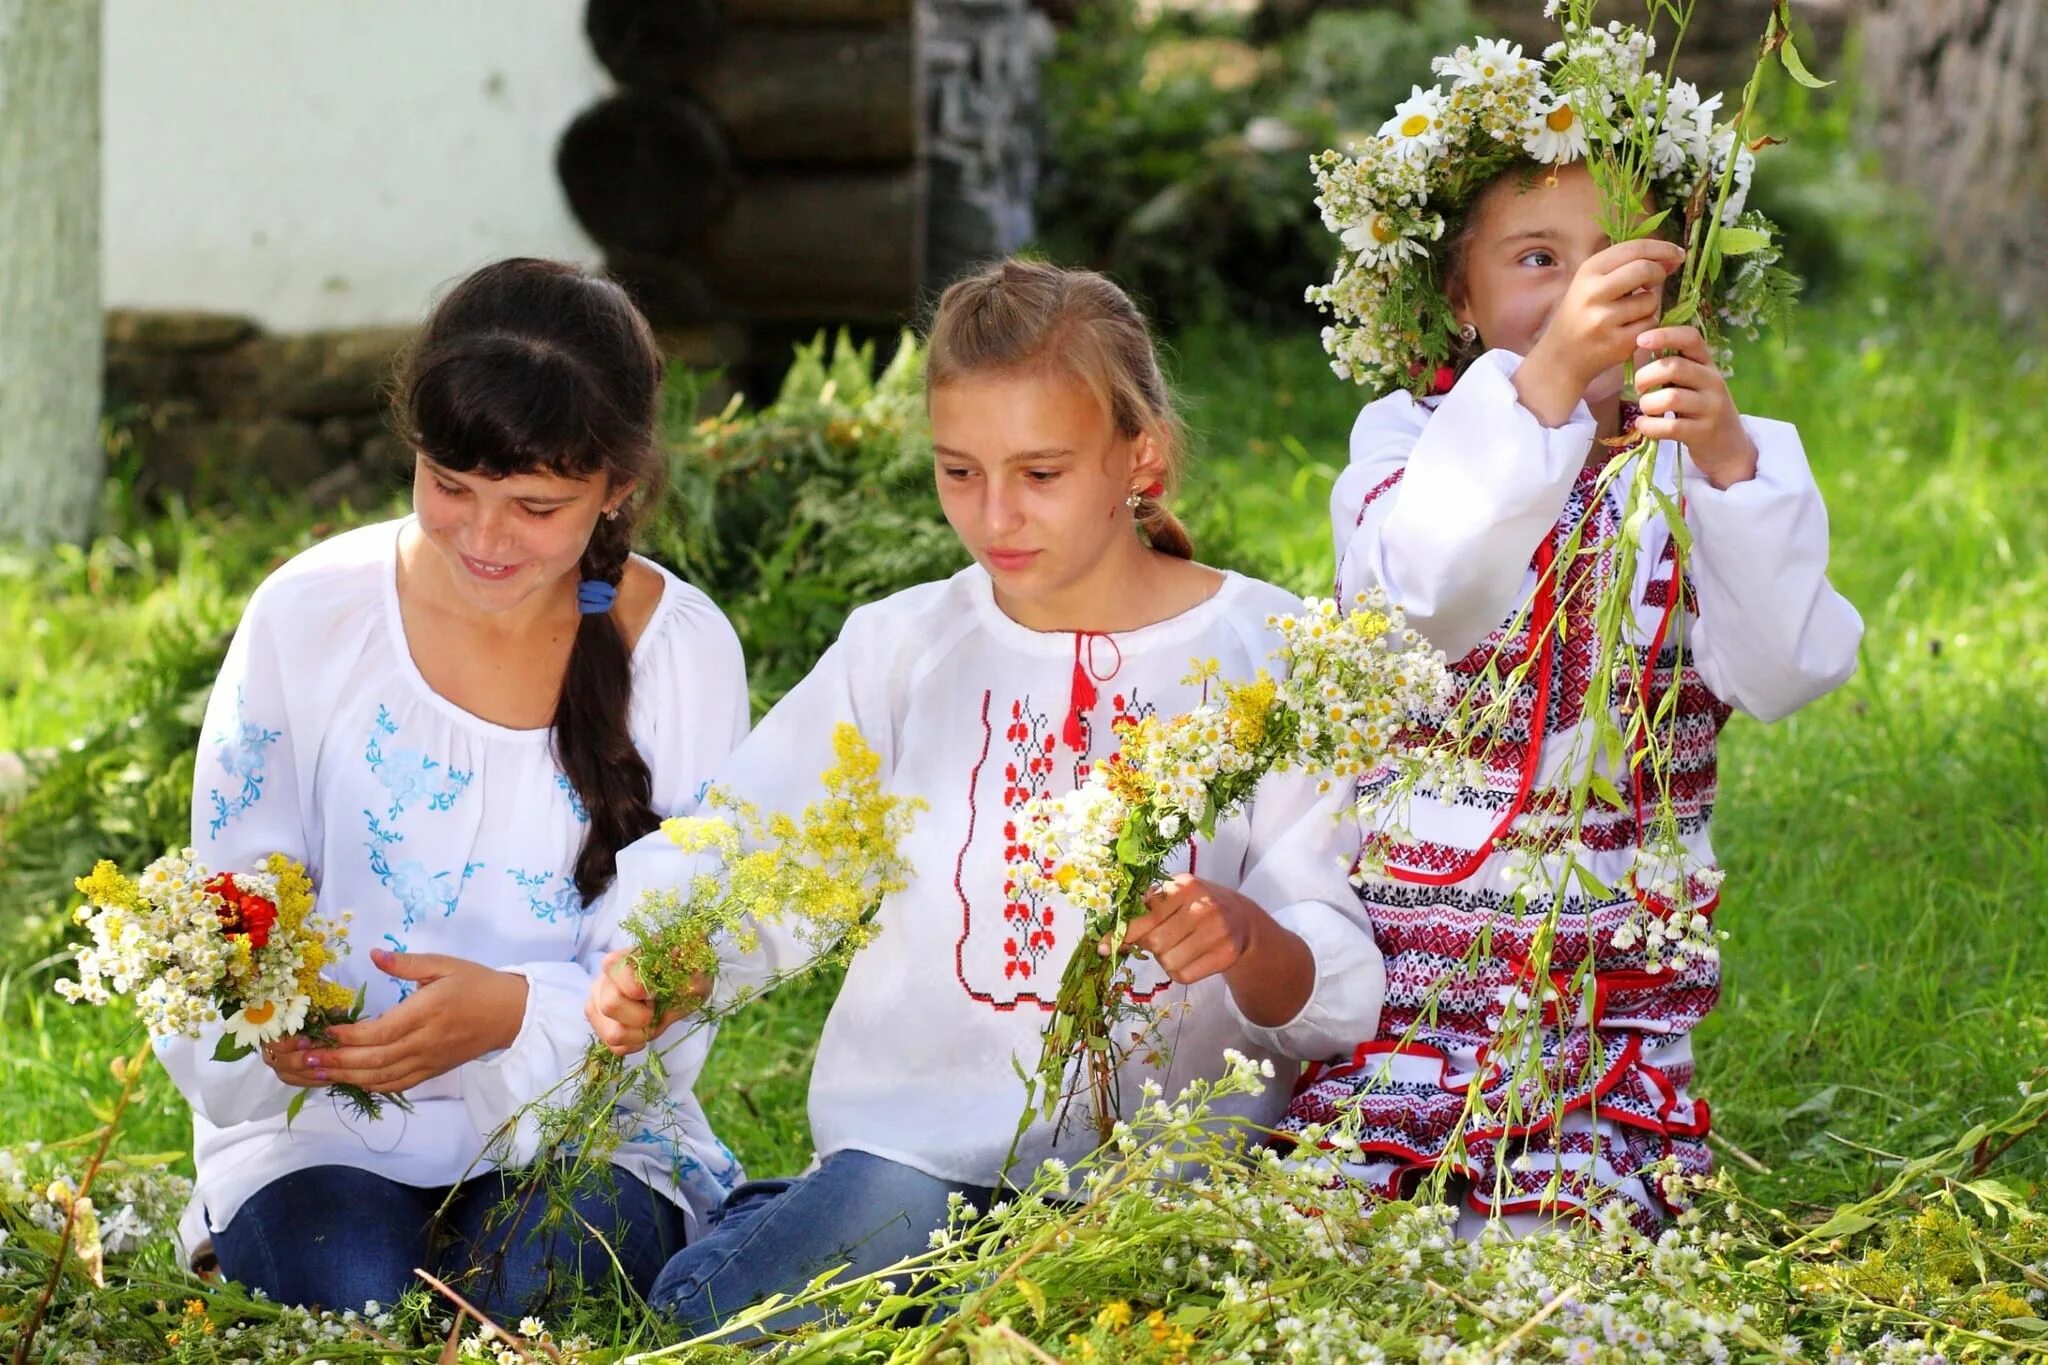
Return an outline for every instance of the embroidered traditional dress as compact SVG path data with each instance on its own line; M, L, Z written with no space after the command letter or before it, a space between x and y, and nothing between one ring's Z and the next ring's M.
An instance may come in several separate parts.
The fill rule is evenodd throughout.
M256 1056L227 1064L211 1060L215 1037L158 1039L157 1052L194 1109L197 1193L183 1230L188 1246L203 1238L200 1207L217 1230L256 1189L293 1170L338 1162L426 1188L453 1184L471 1173L491 1131L564 1075L590 1039L583 1008L594 966L617 932L608 899L586 908L572 880L588 817L555 759L550 729L514 730L479 719L436 693L419 673L407 644L396 589L396 551L405 520L346 532L299 555L272 575L251 598L210 699L195 771L192 840L198 859L217 870L247 869L273 851L303 860L314 878L322 914L352 913L351 952L327 973L348 987L367 987L366 1017L389 1011L414 988L376 969L369 949L454 955L525 975L530 985L522 1027L511 1045L409 1090L410 1114L392 1105L373 1123L317 1091L287 1127L288 1088ZM662 570L663 594L634 650L631 732L651 771L656 810L683 812L746 731L749 704L737 637L705 595ZM650 1115L642 1138L619 1149L618 1164L698 1215L715 1206L740 1173L688 1092L708 1038L671 1061L683 1075L670 1112Z
M818 1156L856 1148L959 1184L996 1185L1027 1099L1018 1068L1032 1069L1068 954L1095 949L1080 939L1081 915L1057 895L1042 897L1011 884L1007 870L1019 852L1019 810L1032 796L1070 792L1098 759L1115 751L1117 719L1192 709L1202 692L1183 681L1195 659L1216 659L1225 678L1250 678L1278 646L1267 616L1299 609L1297 599L1268 585L1229 574L1213 598L1176 617L1135 631L1103 635L1034 632L1001 612L986 572L973 566L948 580L922 585L856 611L813 672L762 721L717 781L764 809L795 811L817 797L837 722L852 721L880 755L888 789L929 803L903 849L916 870L910 885L881 907L879 936L853 959L820 1041L810 1093L810 1118ZM1274 1062L1279 1074L1262 1095L1232 1102L1262 1123L1279 1117L1300 1059L1331 1056L1374 1029L1381 995L1381 964L1346 876L1352 843L1340 793L1318 796L1312 782L1289 776L1262 785L1248 813L1219 823L1214 840L1192 843L1182 863L1198 875L1242 891L1309 944L1317 963L1316 985L1295 1019L1260 1028L1240 1015L1221 976L1177 987L1151 961L1138 963L1137 995L1163 1014L1169 1065L1134 1057L1124 1069L1123 1094L1134 1107L1144 1078L1156 1079L1170 1096L1192 1080L1223 1075L1225 1048ZM657 833L626 850L615 894L685 885L696 863ZM792 968L807 950L788 931L766 934L760 952L722 965L718 999ZM1046 1156L1077 1156L1094 1144L1083 1100L1063 1135L1041 1119L1023 1135L1014 1178L1028 1178Z
M1518 858L1502 841L1566 827L1562 806L1549 792L1569 757L1584 751L1595 603L1620 590L1631 595L1635 670L1648 670L1653 697L1677 684L1676 753L1670 788L1692 867L1714 868L1708 826L1716 793L1715 740L1732 707L1772 720L1839 685L1853 670L1862 622L1826 579L1826 515L1794 428L1777 421L1742 419L1760 454L1755 478L1718 491L1687 461L1684 476L1691 572L1680 582L1668 524L1654 522L1632 583L1618 584L1612 555L1565 554L1569 530L1589 517L1582 548L1617 530L1617 494L1598 497L1586 460L1596 424L1583 402L1564 426L1546 430L1518 401L1511 379L1519 358L1499 350L1482 356L1436 404L1397 394L1368 405L1352 433L1352 460L1333 493L1340 598L1378 584L1406 608L1409 622L1448 654L1461 692L1497 657L1500 672L1532 659L1476 783L1413 803L1361 833L1385 852L1387 873L1359 891L1387 965L1387 1001L1377 1034L1304 1078L1283 1129L1356 1115L1363 1149L1342 1166L1349 1177L1393 1198L1447 1159L1464 1175L1470 1209L1491 1215L1588 1208L1620 1195L1645 1230L1661 1223L1667 1202L1646 1169L1666 1157L1687 1174L1710 1170L1707 1105L1691 1098L1691 1032L1720 996L1719 961L1704 953L1652 970L1643 944L1617 932L1642 913L1632 880L1646 794L1627 772L1609 772L1624 801L1586 814L1581 861L1615 896L1604 899L1571 882L1560 907L1537 895L1517 914ZM1528 1087L1509 1105L1510 1062L1488 1056L1503 1004L1517 991L1538 997L1529 964L1533 932L1558 910L1548 975L1563 999L1547 1006L1539 1041L1549 1087ZM1712 871L1684 887L1684 909L1656 900L1659 913L1715 913ZM1480 1122L1453 1143L1476 1074L1488 1115L1517 1114L1514 1123ZM1668 441L1657 450L1659 486L1674 487L1681 451Z

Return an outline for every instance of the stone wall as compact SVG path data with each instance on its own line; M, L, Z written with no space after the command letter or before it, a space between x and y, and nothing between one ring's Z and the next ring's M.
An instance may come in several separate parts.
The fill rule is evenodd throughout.
M115 311L107 316L106 412L117 434L117 453L133 461L137 493L152 498L171 492L204 502L256 486L293 491L321 505L378 499L402 485L401 447L385 423L382 390L410 329L382 328L277 336L266 333L245 317L212 313Z
M388 424L386 390L411 328L350 329L281 336L267 333L246 317L216 313L118 311L107 314L105 412L115 431L116 465L131 469L137 494L154 500L170 493L201 502L222 500L256 487L291 493L324 508L346 499L359 507L403 491L411 476L406 452ZM744 339L730 329L702 328L665 331L658 336L671 362L701 370L726 369L742 358ZM722 407L732 389L717 382L703 387L706 405Z

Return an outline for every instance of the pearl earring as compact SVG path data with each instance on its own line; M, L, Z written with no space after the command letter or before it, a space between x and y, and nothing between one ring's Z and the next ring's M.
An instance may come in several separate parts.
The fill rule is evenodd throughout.
M1468 321L1459 326L1457 333L1460 343L1469 347L1477 341L1479 334L1475 324Z
M1125 500L1125 505L1135 511L1141 506L1144 500L1144 494L1140 489L1132 488Z

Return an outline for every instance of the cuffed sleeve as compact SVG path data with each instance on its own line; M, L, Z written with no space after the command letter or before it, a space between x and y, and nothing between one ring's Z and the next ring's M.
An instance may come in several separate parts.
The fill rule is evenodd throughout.
M1374 1036L1385 994L1384 961L1368 929L1352 917L1324 903L1311 901L1285 906L1272 914L1274 921L1306 942L1315 964L1315 980L1309 995L1294 1017L1277 1026L1259 1026L1245 1018L1232 998L1230 1006L1245 1034L1262 1048L1302 1060L1321 1060L1347 1053L1359 1039Z
M282 1083L257 1054L232 1062L216 1062L211 1055L226 1029L219 1025L209 1025L197 1040L179 1036L158 1037L152 1044L168 1075L195 1112L217 1127L275 1118L284 1114L297 1089Z
M1367 406L1351 434L1351 463L1332 498L1340 597L1347 601L1359 591L1377 584L1405 611L1408 624L1453 659L1464 655L1513 611L1524 592L1530 558L1555 523L1596 436L1595 419L1582 401L1562 427L1547 428L1520 402L1511 380L1522 359L1504 350L1481 355L1431 413L1403 393Z
M1385 966L1347 874L1356 845L1354 824L1346 818L1350 802L1348 785L1338 784L1320 793L1316 779L1300 774L1273 774L1263 781L1254 800L1240 892L1266 910L1280 926L1304 940L1315 962L1315 982L1296 1016L1277 1026L1260 1026L1245 1018L1233 996L1228 1004L1247 1037L1268 1050L1302 1060L1317 1060L1343 1052L1376 1032L1385 991Z
M1688 459L1686 468L1687 522L1693 536L1691 568L1700 607L1690 645L1703 681L1725 702L1763 721L1777 720L1843 683L1854 672L1862 631L1860 615L1827 581L1828 519L1795 428L1769 419L1743 418L1759 454L1754 478L1716 490Z

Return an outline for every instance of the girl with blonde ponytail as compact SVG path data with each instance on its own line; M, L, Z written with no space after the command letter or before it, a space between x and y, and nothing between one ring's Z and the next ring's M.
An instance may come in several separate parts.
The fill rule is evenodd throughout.
M835 724L855 723L881 757L883 782L929 807L902 848L916 872L879 910L880 935L853 960L820 1039L809 1100L818 1164L801 1178L740 1186L709 1233L668 1262L650 1301L700 1332L772 1293L796 1290L835 1267L863 1275L923 1250L957 1194L982 1207L1051 1158L1085 1151L1093 1130L1036 1120L1019 1136L1026 1086L1069 954L1099 950L1077 937L1083 917L1063 899L1013 883L1025 802L1067 792L1116 747L1123 722L1192 708L1210 685L1190 672L1197 659L1230 680L1273 666L1269 616L1300 607L1281 589L1201 565L1166 503L1177 480L1182 436L1145 321L1121 290L1101 275L1012 259L957 282L944 293L929 331L928 390L936 482L946 518L975 562L957 574L856 610L817 667L768 715L720 773L719 785L765 809L796 810L816 799ZM1275 1064L1277 1079L1234 1111L1262 1124L1280 1115L1300 1059L1325 1057L1377 1017L1384 976L1347 879L1335 794L1296 775L1271 778L1243 814L1188 842L1180 873L1158 887L1129 935L1136 998L1171 1018L1171 1058L1132 1059L1123 1083L1130 1095L1154 1080L1171 1092L1224 1073L1227 1049ZM655 1019L629 963L615 954L593 987L589 1014L600 1038L622 1054L640 1049L670 1021ZM775 925L762 925L754 952L723 944L710 998L719 1004L787 972L812 949ZM619 893L688 886L698 865L657 835L619 855ZM804 1314L785 1309L770 1326L790 1326Z

